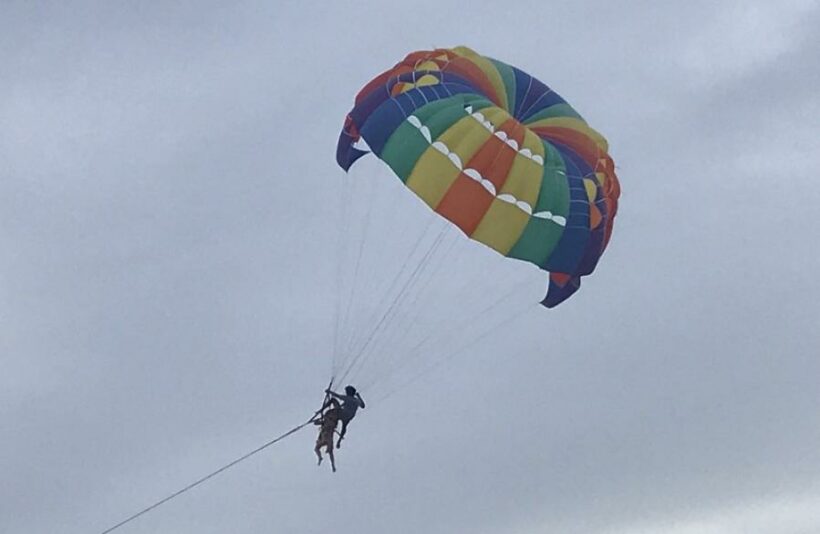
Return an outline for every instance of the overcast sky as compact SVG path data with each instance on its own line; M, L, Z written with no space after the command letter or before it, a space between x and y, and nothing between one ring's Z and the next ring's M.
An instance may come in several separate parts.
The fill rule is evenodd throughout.
M396 255L377 248L404 235L390 221L403 217L411 234L436 223L375 158L363 158L347 176L335 165L335 140L357 89L412 50L465 45L529 71L557 91L609 140L624 192L611 246L577 295L553 311L536 307L546 286L545 276L465 244L458 233L445 233L448 255L429 277L443 296L463 277L476 300L510 294L490 315L460 328L440 300L414 323L412 306L401 317L404 323L451 333L452 349L427 350L405 366L403 329L388 330L359 378L368 408L358 415L338 456L339 473L315 467L313 429L304 430L117 531L182 534L295 532L541 534L806 534L820 532L820 236L815 215L820 199L820 5L818 1L538 2L2 2L0 15L0 531L12 533L96 533L300 423L317 407L331 368L338 280L349 276L356 248L339 247L341 181L375 185L373 246L362 258L381 274ZM365 268L362 294L378 300L378 289ZM352 336L368 331L366 314L348 324ZM366 201L359 196L352 213L361 222Z

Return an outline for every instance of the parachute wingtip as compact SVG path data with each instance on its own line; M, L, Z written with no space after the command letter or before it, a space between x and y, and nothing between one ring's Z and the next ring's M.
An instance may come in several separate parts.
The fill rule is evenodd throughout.
M561 273L552 273L550 277L550 281L547 293L545 297L541 302L544 307L551 309L562 303L573 295L580 287L581 281L579 276L571 276Z

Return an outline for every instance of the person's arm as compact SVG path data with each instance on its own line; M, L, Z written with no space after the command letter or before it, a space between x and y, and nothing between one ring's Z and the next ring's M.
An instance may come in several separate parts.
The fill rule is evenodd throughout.
M338 399L343 399L344 396L337 393L329 389L327 389L326 388L325 393L330 395Z
M359 394L357 392L356 397L356 398L360 407L360 408L364 409L365 408L365 404L363 400Z

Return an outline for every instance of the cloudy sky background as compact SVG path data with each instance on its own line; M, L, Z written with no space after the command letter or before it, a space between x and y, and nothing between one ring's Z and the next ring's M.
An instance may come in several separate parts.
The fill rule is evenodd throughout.
M552 312L536 308L546 283L533 272L456 241L452 259L461 262L457 275L486 291L506 291L507 278L523 281L492 318L527 309L503 327L457 331L453 338L487 335L406 386L426 362L397 371L398 379L362 391L369 405L352 425L335 475L314 466L312 431L303 431L121 529L123 533L321 532L338 528L359 534L398 532L517 534L551 532L597 534L806 534L820 531L820 280L816 207L820 202L820 55L820 2L776 2L518 2L499 9L497 2L334 3L300 2L4 3L0 7L0 450L0 532L91 533L100 531L301 422L316 408L330 370L333 341L341 170L334 164L335 141L354 94L367 80L415 49L464 44L532 72L566 98L609 139L624 190L613 240L598 269L575 297ZM425 216L374 158L364 158L347 177L379 186L375 199L404 216ZM379 228L389 238L391 210L384 210ZM392 255L371 253L376 272ZM448 311L435 305L441 327Z

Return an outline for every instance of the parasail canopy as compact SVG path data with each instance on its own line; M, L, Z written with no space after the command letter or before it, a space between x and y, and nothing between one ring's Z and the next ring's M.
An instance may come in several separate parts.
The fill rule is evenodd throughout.
M451 222L469 237L508 257L526 261L550 272L549 291L541 303L550 308L569 298L580 287L580 277L592 273L610 238L620 190L606 141L563 98L537 79L508 64L480 55L466 47L412 52L401 61L369 82L358 94L344 124L337 147L337 163L346 171L360 157L371 151L389 166L402 182L437 213Z

